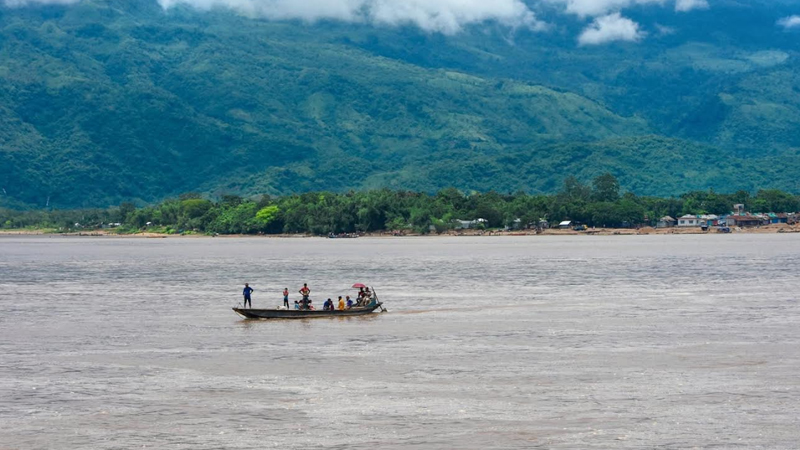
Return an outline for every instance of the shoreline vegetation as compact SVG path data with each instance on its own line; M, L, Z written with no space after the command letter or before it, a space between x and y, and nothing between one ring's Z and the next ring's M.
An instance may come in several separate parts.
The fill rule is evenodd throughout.
M800 232L800 225L793 224L800 216L800 196L776 190L761 190L754 194L744 191L724 195L713 191L693 191L674 198L644 197L629 193L621 194L618 180L610 173L595 178L591 184L583 184L573 177L567 178L560 192L551 195L535 194L466 193L450 187L433 194L385 189L344 193L316 192L277 197L263 196L248 198L225 195L215 201L193 193L165 200L155 205L138 206L130 202L104 209L44 210L16 210L0 208L0 234L57 234L73 236L121 236L144 237L189 236L248 236L259 235L280 237L327 236L337 237L449 235L458 236L549 235L621 235L714 233L716 222L706 231L698 227L655 227L666 218L673 220L685 216L724 217L737 208L739 215L759 214L785 222L746 228L730 226L730 232L764 233L777 232ZM569 227L557 227L564 221L570 221Z
M489 237L512 236L634 236L661 235L696 235L719 234L712 229L704 231L700 227L682 228L674 227L668 228L642 227L635 229L603 228L590 228L584 231L567 230L561 229L529 230L452 230L441 233L419 233L411 232L399 234L384 232L361 233L357 237L377 238L442 237ZM178 239L209 238L281 238L286 239L327 238L323 235L301 234L228 234L220 235L193 233L172 234L143 231L131 233L123 233L104 229L63 232L51 229L32 229L4 230L0 229L0 237L9 236L40 236L81 237L149 238L153 239L162 238ZM772 224L758 227L732 228L730 234L767 234L800 233L800 225Z

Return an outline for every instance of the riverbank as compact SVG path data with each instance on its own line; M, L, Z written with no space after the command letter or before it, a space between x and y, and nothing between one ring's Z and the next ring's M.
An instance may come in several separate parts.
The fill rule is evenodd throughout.
M454 237L465 236L566 236L574 235L601 236L666 235L681 235L722 234L714 229L704 231L699 228L663 228L644 227L636 229L594 228L581 231L558 229L549 229L540 231L532 230L451 230L434 236L450 236ZM77 232L62 232L52 229L26 229L22 230L0 230L0 236L41 235L84 237L155 238L178 238L182 239L247 237L268 238L301 238L324 237L305 234L290 234L248 235L235 234L229 235L210 235L193 233L181 234L172 234L149 232L127 233L119 233L112 230L85 230ZM800 225L772 224L759 227L745 228L731 228L731 234L762 234L785 233L800 233ZM407 232L374 232L360 235L362 237L418 237L433 236Z

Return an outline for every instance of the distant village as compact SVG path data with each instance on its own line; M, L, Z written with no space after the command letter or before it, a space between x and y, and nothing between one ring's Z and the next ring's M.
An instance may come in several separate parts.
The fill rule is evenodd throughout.
M800 213L754 213L746 212L743 204L736 204L732 213L720 216L714 215L685 215L676 219L669 216L662 217L656 224L656 228L669 228L673 227L686 228L697 227L705 229L716 227L723 229L736 227L741 228L751 228L775 224L787 224L792 225L800 222Z
M722 215L706 214L686 215L676 218L665 216L644 226L653 226L658 229L676 228L683 229L697 228L705 231L713 228L720 232L728 232L736 228L756 228L769 225L778 224L796 225L800 223L800 212L794 213L755 213L747 212L743 204L733 205L734 210L730 214ZM550 224L546 219L541 219L537 223L523 224L520 219L516 219L512 225L505 228L506 231L529 229L545 230L550 229L585 231L590 228L578 221L568 220ZM481 229L487 224L485 219L480 218L473 220L456 220L454 224L455 230ZM638 228L643 225L624 222L618 225L605 228Z

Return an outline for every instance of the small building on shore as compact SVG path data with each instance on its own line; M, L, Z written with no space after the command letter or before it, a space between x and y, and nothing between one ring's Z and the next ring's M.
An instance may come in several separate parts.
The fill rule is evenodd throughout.
M789 215L784 213L769 213L768 216L768 220L770 224L786 224L788 223Z
M680 227L701 227L701 221L700 216L694 215L684 215L679 218L677 226Z
M762 225L763 219L757 216L749 215L730 215L725 218L725 222L727 226L732 227L740 227L744 228L751 227L756 227Z
M559 228L562 229L568 229L572 227L573 223L572 221L566 220L559 223Z
M670 216L663 216L657 223L656 228L671 228L676 226L677 220L673 218Z
M706 227L717 226L719 223L719 216L711 214L704 215L687 215L681 216L678 220L678 227Z
M459 220L457 219L453 221L453 229L471 229L480 228L481 226L485 227L487 224L487 219L479 218L475 220Z
M701 226L705 225L709 227L713 226L717 226L719 225L720 217L716 215L712 214L708 214L706 215L702 215L700 216L701 220Z

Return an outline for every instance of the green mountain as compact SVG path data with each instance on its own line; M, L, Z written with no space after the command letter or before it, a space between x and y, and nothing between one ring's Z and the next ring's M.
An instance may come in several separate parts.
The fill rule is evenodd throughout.
M576 44L570 20L549 32L517 31L511 40L507 31L478 25L452 37L411 28L323 22L315 24L247 18L224 10L202 12L184 6L164 12L155 1L86 0L73 5L0 8L0 207L103 206L124 201L149 202L184 192L255 194L386 187L432 191L449 186L470 190L553 192L569 174L587 180L607 171L619 177L623 187L641 194L669 195L695 189L732 190L774 188L800 192L800 85L797 35L776 29L773 16L790 10L791 2L749 8L735 3L713 10L721 29L674 23L645 9L635 12L637 20L675 31L640 42L586 48ZM749 17L754 36L739 36L732 27Z

